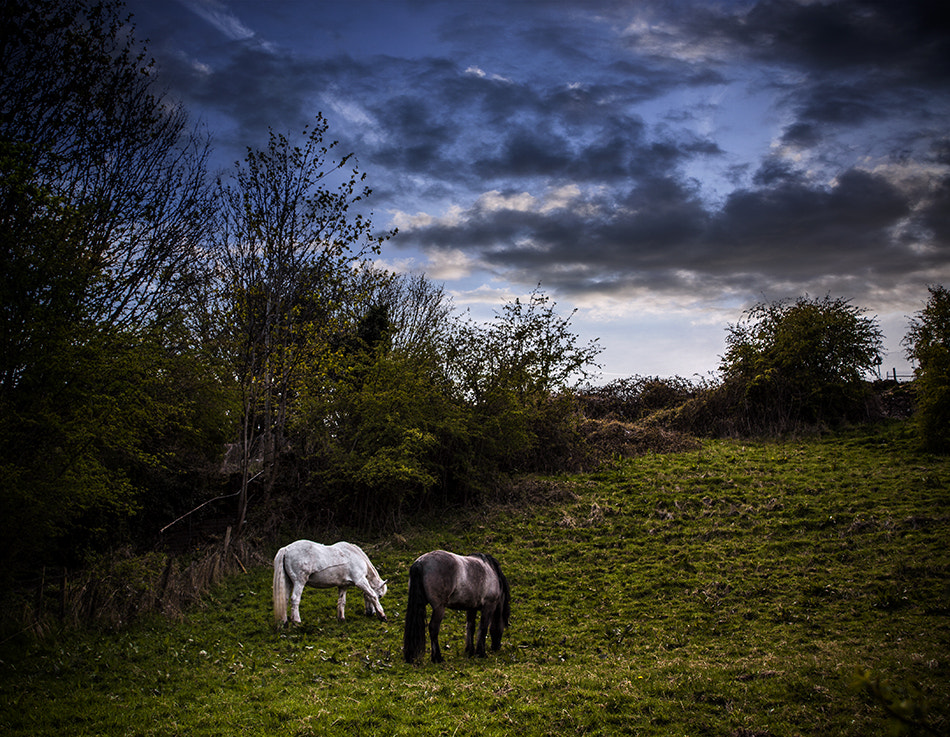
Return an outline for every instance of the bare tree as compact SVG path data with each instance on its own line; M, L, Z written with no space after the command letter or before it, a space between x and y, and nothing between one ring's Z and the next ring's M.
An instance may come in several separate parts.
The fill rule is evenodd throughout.
M13 245L22 247L11 257L24 263L40 252L48 278L69 292L74 312L92 323L127 328L171 313L188 293L186 286L196 275L201 243L209 229L211 188L206 173L209 144L190 128L183 108L155 93L151 62L147 61L118 2L89 3L82 0L3 0L0 59L4 73L0 79L0 138L5 162L16 161L16 172L4 172L3 201L4 227ZM34 250L37 220L58 224L57 244L45 243L42 251ZM72 267L68 273L54 273L56 259ZM37 284L35 298L51 285Z
M295 381L333 331L350 266L378 248L389 235L373 236L369 219L355 209L371 193L349 155L333 160L336 143L324 143L328 125L320 115L313 126L305 128L300 146L271 131L266 150L249 150L243 164L237 164L230 181L221 184L222 221L214 246L225 311L233 331L235 370L242 391L241 484L238 509L240 527L245 521L248 499L248 486L257 458L271 485L276 458L283 446Z

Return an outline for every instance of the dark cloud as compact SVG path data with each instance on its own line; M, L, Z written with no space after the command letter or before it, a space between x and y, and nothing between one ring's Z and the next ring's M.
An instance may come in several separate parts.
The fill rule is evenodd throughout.
M912 80L914 84L934 84L942 88L950 77L950 30L943 0L905 0L901 2L882 2L878 0L844 0L836 2L798 2L794 0L768 0L752 4L748 12L705 17L702 24L690 24L694 34L708 33L706 24L759 60L818 73L876 73Z
M773 284L808 286L833 280L870 291L948 273L950 234L950 155L945 123L950 110L950 39L941 2L763 0L732 3L586 0L574 2L432 3L411 3L413 29L393 27L390 34L421 34L420 17L435 30L429 44L396 52L394 40L383 53L359 36L360 18L320 34L333 48L291 46L263 37L209 40L183 30L187 14L174 5L165 16L150 15L163 77L186 104L232 121L234 144L260 144L265 127L297 131L319 110L329 115L332 131L375 174L376 208L407 214L427 213L429 224L406 226L392 244L394 249L461 250L499 274L577 293L647 286L658 291L747 290L757 295ZM321 15L303 3L290 6L317 26ZM459 209L455 218L439 217L449 203ZM385 40L388 29L376 29L373 38Z
M763 288L774 282L817 283L858 274L881 285L893 285L925 265L910 250L895 243L890 231L894 224L910 214L909 200L885 180L859 170L845 171L833 186L822 188L809 185L803 175L788 170L771 172L759 188L732 192L722 210L710 211L695 193L675 179L646 180L616 201L589 200L555 212L473 208L460 225L438 225L412 233L412 238L430 247L464 247L503 268L530 274L552 286L570 288L574 293L645 284L658 291L696 290L695 275L705 274L704 285L711 290ZM947 199L946 192L930 212L940 212ZM936 262L936 255L923 261Z

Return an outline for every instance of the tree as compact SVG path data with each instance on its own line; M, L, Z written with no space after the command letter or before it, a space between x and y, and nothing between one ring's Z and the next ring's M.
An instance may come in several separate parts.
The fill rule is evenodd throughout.
M950 291L941 285L928 287L930 295L928 302L910 321L908 332L903 340L908 358L916 364L915 370L917 405L916 418L922 443L929 450L943 452L950 450Z
M860 411L864 390L863 379L876 371L881 363L882 335L876 319L865 316L866 311L841 298L809 298L805 295L792 302L785 300L757 304L745 311L741 320L727 328L727 349L720 366L726 384L739 388L747 405L749 430L768 429L781 432L803 424L834 422L853 416Z
M164 418L161 412L142 412L153 388L167 376L153 367L149 350L190 295L198 273L198 256L211 213L205 169L208 145L188 127L184 110L153 92L151 69L119 2L74 0L3 0L0 10L0 244L0 501L4 526L0 538L16 541L2 551L3 563L60 550L85 546L76 536L125 521L137 509L137 491L130 480L135 465L158 462L146 447ZM147 390L140 381L151 376Z
M377 268L368 267L353 273L354 285L349 292L364 295L365 304L385 309L391 348L408 356L438 360L442 360L442 350L451 332L452 304L443 287L432 283L424 274L393 274ZM359 305L354 305L358 310L363 308Z
M469 320L459 321L448 354L448 365L459 392L471 411L471 436L475 441L473 453L504 470L526 470L548 462L555 463L573 414L573 407L565 390L583 383L597 366L596 358L602 349L595 339L582 346L570 326L571 315L565 318L556 313L556 304L537 287L524 302L519 298L507 304L493 321L481 325Z
M455 376L465 395L477 402L497 388L512 390L523 400L531 396L546 396L566 387L579 384L591 375L591 370L597 367L595 359L602 349L595 339L582 347L569 325L575 310L566 319L558 316L555 302L542 293L539 286L533 290L525 302L518 298L506 304L493 321L480 325L468 319L458 325L456 342L451 351L452 364L456 366Z
M398 519L403 509L422 504L436 491L446 492L454 438L461 424L452 389L446 374L444 345L449 331L451 306L442 289L420 275L395 274L368 267L349 271L351 300L342 305L337 335L332 338L334 354L328 363L332 370L305 370L300 388L294 430L295 446L304 453L309 488L297 508L308 509L317 506L345 521L367 527L383 525Z
M329 124L319 114L314 125L304 129L300 147L272 130L265 150L249 150L243 164L237 164L230 180L220 184L222 223L214 241L223 317L233 326L234 368L242 394L241 451L242 478L238 514L240 527L244 522L253 462L257 458L269 484L273 483L276 459L286 444L286 431L297 384L305 368L327 364L315 358L328 356L330 338L334 333L350 265L377 250L390 235L373 236L371 222L357 208L371 192L355 167L348 171L353 154L331 160L337 143L324 143Z
M208 143L187 127L187 115L181 107L153 92L152 69L117 1L93 3L82 0L4 0L0 54L4 72L0 84L0 165L4 174L1 187L6 289L18 298L15 309L49 305L51 312L115 327L132 327L170 312L184 300L197 273L197 251L209 226L210 190L206 174ZM14 357L29 349L31 333L7 333L4 349L12 348ZM36 320L35 310L29 323L45 325L49 319Z

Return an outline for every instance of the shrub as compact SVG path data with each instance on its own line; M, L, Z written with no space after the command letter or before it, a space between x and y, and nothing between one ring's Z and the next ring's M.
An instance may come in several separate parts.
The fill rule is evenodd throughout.
M917 405L916 417L920 439L925 448L932 451L945 452L950 451L950 291L940 285L929 287L930 297L926 305L911 321L909 331L903 340L909 358L917 363L915 370Z
M746 416L740 424L753 432L780 433L807 426L818 426L865 418L867 387L864 377L874 373L881 363L882 335L876 319L865 316L864 310L841 298L810 299L806 296L791 302L785 300L757 304L744 312L741 321L728 327L727 349L720 366L727 391L737 391L738 407Z
M630 377L615 380L601 387L587 387L578 394L583 414L589 419L612 419L627 422L635 422L656 411L675 408L694 396L700 391L702 384L695 384L682 377L676 376L667 378L635 375Z

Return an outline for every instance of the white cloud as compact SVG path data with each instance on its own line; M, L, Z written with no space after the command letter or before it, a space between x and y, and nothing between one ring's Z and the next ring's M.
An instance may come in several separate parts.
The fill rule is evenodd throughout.
M460 225L464 220L462 208L456 205L451 205L442 216L437 216L422 212L412 214L401 211L391 211L392 217L390 227L395 227L404 233L417 229L435 226L452 227Z
M180 3L207 22L228 38L232 40L245 40L255 37L255 32L246 26L219 0L179 0Z
M534 196L526 192L507 195L495 190L491 190L480 195L475 203L475 208L482 211L493 212L506 210L520 212L534 212L538 210L535 205L537 201Z
M452 281L466 278L476 271L481 270L484 266L481 262L473 258L460 249L440 249L427 252L428 261L425 265L424 271L428 276L437 281Z
M481 79L490 79L494 81L499 81L507 83L512 83L512 79L496 74L489 74L477 66L470 66L464 70L464 74L477 77Z

